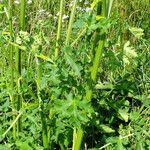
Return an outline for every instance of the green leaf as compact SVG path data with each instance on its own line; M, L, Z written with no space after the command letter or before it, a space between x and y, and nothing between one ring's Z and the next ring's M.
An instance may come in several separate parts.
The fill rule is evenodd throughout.
M141 142L138 142L136 146L136 150L145 150L145 149L142 144Z
M129 115L128 114L125 110L121 109L120 108L118 112L122 119L126 122L128 122Z
M94 88L99 89L113 89L113 85L110 83L103 83L105 84L101 83L96 84L96 87Z
M115 130L106 125L102 124L101 123L100 128L106 133L114 133L115 131Z
M80 69L76 62L73 60L73 58L66 54L66 58L67 62L75 72L76 75L81 76L80 71Z
M8 147L4 145L0 145L0 150L10 150L10 148L8 148Z
M29 146L28 142L26 142L16 141L16 145L22 150L31 150L33 149Z
M37 55L37 57L43 59L41 60L47 61L51 63L53 63L53 60L50 58L42 54L38 54L40 55Z
M122 140L119 138L117 142L117 145L116 150L125 150L125 149L122 143Z

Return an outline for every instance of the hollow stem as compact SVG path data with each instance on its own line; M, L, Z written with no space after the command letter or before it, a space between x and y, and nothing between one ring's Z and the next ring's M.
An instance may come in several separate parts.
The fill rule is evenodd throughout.
M91 69L91 76L90 82L88 83L88 87L86 91L86 96L85 97L87 101L89 101L90 102L92 97L94 83L96 81L97 73L98 72L99 63L101 59L104 42L105 42L105 35L100 35L99 30L97 30L96 37L95 38L97 39L95 41L96 43L94 43L95 47L94 47L95 55L93 59L93 64ZM76 132L76 139L72 141L75 141L75 143L73 147L73 150L80 150L81 148L82 139L83 139L83 129L82 128L78 128L77 131L75 131L76 129L74 129L74 132ZM107 12L106 12L106 0L101 1L97 4L97 15L100 15L104 17L106 17Z
M10 96L11 94L10 98L11 96L12 110L16 109L15 108L14 93L14 69L13 54L14 49L13 45L9 44L9 51L10 59L9 57L10 62L10 66L11 78L11 84L10 82L11 86L10 84L11 88L11 91ZM10 37L10 41L13 42L13 26L12 22L13 12L13 0L9 0L9 6L8 4L9 8L9 25ZM16 139L16 124L14 124L13 127L13 138ZM15 118L15 116L13 116L13 121Z
M17 110L19 111L21 109L22 105L22 97L20 87L21 89L21 76L22 72L21 74L22 66L21 49L19 49L17 48L16 58L16 62L17 78L17 89L18 93L17 98ZM25 14L26 2L25 0L21 0L20 9L20 32L21 30L24 31L25 29ZM18 134L21 130L21 118L19 118L17 126Z

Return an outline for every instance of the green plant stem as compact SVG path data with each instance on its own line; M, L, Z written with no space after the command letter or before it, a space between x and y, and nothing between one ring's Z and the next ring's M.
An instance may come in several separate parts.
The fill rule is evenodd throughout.
M21 4L20 13L20 30L23 30L24 32L25 28L25 12L26 4L26 0L21 0Z
M17 102L17 110L19 111L21 109L22 105L22 97L20 87L21 89L21 74L22 74L21 72L22 68L22 64L21 59L22 61L21 54L22 56L21 51L22 50L17 48L16 58L16 62L17 78L17 87L18 91ZM25 0L21 0L20 9L20 30L23 30L24 32L25 28L25 14L26 2ZM19 133L21 130L21 118L19 118L18 123L17 129Z
M40 95L41 93L40 94L41 88L41 69L39 60L36 54L36 58L37 74L37 81L36 79L37 85L37 93L39 104L39 111L41 119L42 127L42 137L43 145L45 150L48 150L49 146L47 131L46 116L45 118L44 109L44 105Z
M95 48L95 56L93 60L93 66L91 68L91 79L89 83L88 88L86 92L86 98L89 102L91 100L93 88L93 84L96 80L98 69L100 60L101 60L103 46L105 41L105 35L100 35L99 31L97 31L95 39L96 39L94 45L97 45L93 48ZM101 1L99 4L98 2L97 14L102 16L105 17L106 17L107 12L106 7L106 0L103 0L101 4Z
M10 126L4 133L2 136L2 139L0 140L3 140L8 132L9 132L12 127L14 127L14 126L18 120L21 116L23 112L20 112L16 118L15 118L13 122Z
M78 0L74 0L74 2L71 13L68 27L66 39L65 43L66 47L68 44L69 46L71 33L72 29L72 26L74 19L76 7Z
M110 17L110 13L112 8L112 5L114 0L109 0L108 4L107 15L108 19Z
M10 61L10 65L11 79L11 96L12 110L16 109L15 108L14 94L13 90L14 92L14 69L13 54L14 49L13 51L14 48L13 45L9 44ZM13 0L9 0L9 23L10 37L10 41L13 42L13 26L12 22L13 12L13 2L14 2ZM16 124L14 124L13 127L13 138L16 139ZM15 118L15 116L13 116L13 121Z
M79 129L74 128L73 133L73 145L72 150L80 150L82 140L83 136L83 132L82 128L77 128Z
M96 80L99 64L99 63L101 59L103 46L105 41L105 35L101 35L99 38L99 31L97 31L96 35L95 39L96 38L94 45L99 45L93 48L95 48L95 56L93 60L93 64L91 70L91 78L86 91L86 95L85 98L90 102L92 97L93 89L93 84ZM73 150L80 150L82 140L83 136L83 130L82 128L78 128L76 135L76 140L72 140L76 142L75 143L74 145L75 145ZM102 16L105 17L106 17L106 0L102 0L104 1L98 3L97 14ZM97 42L98 40L98 44ZM76 132L75 130L74 132Z
M63 10L64 0L61 0L60 5L59 15L58 28L57 33L56 44L55 55L55 59L57 59L59 51L59 43L61 31L62 22L62 18Z

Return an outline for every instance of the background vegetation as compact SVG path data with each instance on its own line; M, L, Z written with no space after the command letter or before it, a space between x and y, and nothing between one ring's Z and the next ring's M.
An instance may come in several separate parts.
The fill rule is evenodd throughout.
M150 150L150 44L150 0L136 0L132 1L126 0L65 0L0 0L0 101L0 150L7 150L11 149L16 150L51 150L56 149L67 150L71 149L76 150L97 150L101 149L112 150Z

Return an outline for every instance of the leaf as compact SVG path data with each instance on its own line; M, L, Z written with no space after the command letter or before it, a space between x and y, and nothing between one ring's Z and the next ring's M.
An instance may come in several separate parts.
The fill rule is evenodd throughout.
M101 19L105 18L105 17L98 15L96 17L97 22L98 21Z
M125 110L121 109L120 108L118 112L122 119L126 122L128 122L129 115L128 114Z
M51 63L53 63L52 59L51 59L48 57L42 54L38 54L40 55L37 55L37 57L43 59L41 60L47 61Z
M117 142L117 145L116 150L125 150L125 149L122 143L122 140L119 138Z
M66 53L65 57L66 55L67 62L75 72L76 75L81 76L80 71L80 69L76 62L68 55Z
M103 83L105 84L101 83L96 84L96 87L94 88L99 89L113 89L113 85L110 83Z
M144 150L145 149L142 144L142 142L138 142L136 146L136 150Z
M0 145L0 150L10 150L10 148L9 148L4 145Z
M22 150L31 150L33 149L29 146L28 142L26 142L16 141L16 145Z
M100 128L106 133L114 133L115 131L115 130L106 125L102 124L101 123Z
M78 20L74 23L73 28L85 28L86 24L83 19L80 19Z

